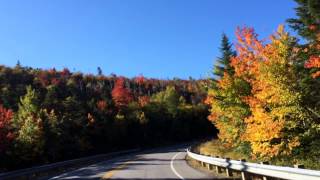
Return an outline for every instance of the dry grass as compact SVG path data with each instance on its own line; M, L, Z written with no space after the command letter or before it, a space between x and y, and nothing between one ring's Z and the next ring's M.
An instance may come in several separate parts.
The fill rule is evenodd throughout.
M216 139L213 139L213 140L203 143L196 147L195 147L196 149L195 150L200 153L206 155L217 156L227 158L225 157L230 157L228 158L236 160L245 159L250 159L246 155L239 152L237 152L233 149L232 148L228 148L222 145L220 141Z

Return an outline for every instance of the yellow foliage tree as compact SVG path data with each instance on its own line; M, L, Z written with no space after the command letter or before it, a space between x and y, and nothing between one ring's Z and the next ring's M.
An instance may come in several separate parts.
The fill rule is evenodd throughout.
M244 120L249 114L249 108L241 99L246 96L250 93L250 88L248 84L243 80L239 78L236 78L226 72L225 72L223 77L217 83L217 87L209 90L207 101L205 102L211 106L211 113L208 119L214 123L219 130L218 138L227 146L230 147L236 147L240 145L240 138L244 130Z
M237 48L239 55L232 60L232 65L235 69L236 75L245 79L249 82L252 88L251 93L253 94L242 99L249 105L251 110L251 116L245 119L246 129L242 137L243 140L250 142L253 154L266 159L279 155L287 155L291 153L293 148L299 146L299 141L300 133L296 130L304 125L304 121L308 120L308 116L304 111L301 105L301 94L297 87L298 79L295 74L294 63L295 55L292 49L293 39L283 30L283 26L279 26L277 33L270 37L271 42L266 44L258 40L256 35L251 28L238 29L238 43Z

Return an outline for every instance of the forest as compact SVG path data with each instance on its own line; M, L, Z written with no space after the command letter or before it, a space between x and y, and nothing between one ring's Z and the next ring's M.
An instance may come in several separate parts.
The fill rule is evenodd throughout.
M218 60L213 71L216 77L211 79L210 87L206 103L211 106L209 118L219 130L218 136L221 144L232 151L237 152L250 159L265 161L273 161L277 163L286 165L296 163L304 164L310 168L319 168L320 144L320 3L316 0L296 0L298 6L296 10L297 17L287 20L288 24L299 36L292 36L285 29L283 25L279 26L276 32L272 34L267 38L260 38L253 28L247 27L239 27L236 31L236 38L235 49L224 34L221 48L222 56Z
M214 134L215 130L211 123L207 121L208 106L203 103L206 96L206 86L207 80L182 80L178 79L168 80L149 79L140 75L131 79L112 74L108 76L104 76L100 67L97 71L97 75L84 74L76 72L72 73L67 68L60 71L53 69L46 70L23 67L19 62L14 68L0 66L0 162L2 171L26 167L96 154L132 148L141 148L165 145L176 142L184 142Z

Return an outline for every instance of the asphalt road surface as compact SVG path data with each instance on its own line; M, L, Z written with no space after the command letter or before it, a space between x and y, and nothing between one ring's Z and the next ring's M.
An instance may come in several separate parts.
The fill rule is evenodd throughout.
M129 180L138 179L149 179L162 180L166 179L173 180L188 179L192 180L211 179L216 178L207 173L197 170L191 167L187 164L185 160L186 152L186 147L179 147L174 147L157 149L124 156L118 157L82 168L69 172L60 175L55 177L51 178L51 180L62 179L102 179Z

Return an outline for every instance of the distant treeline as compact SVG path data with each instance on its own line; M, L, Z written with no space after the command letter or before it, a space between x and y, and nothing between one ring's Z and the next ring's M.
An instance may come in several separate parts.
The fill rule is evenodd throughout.
M7 170L26 167L34 165L64 160L82 156L128 148L151 146L183 141L215 134L215 130L211 123L207 121L208 107L203 103L206 96L206 80L182 80L178 79L170 80L147 79L141 76L130 79L114 75L104 76L98 67L98 75L93 75L70 72L67 68L60 71L54 69L46 70L23 67L18 63L15 67L11 68L0 65L0 170Z

